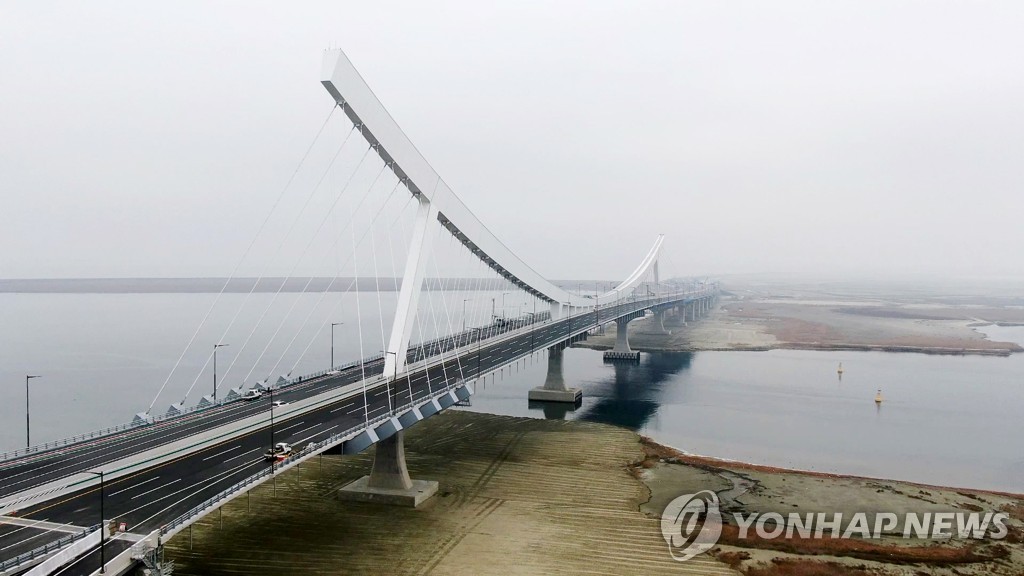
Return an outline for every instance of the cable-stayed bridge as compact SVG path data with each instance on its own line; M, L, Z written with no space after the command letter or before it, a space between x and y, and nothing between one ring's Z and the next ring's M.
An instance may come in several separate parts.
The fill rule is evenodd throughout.
M298 299L287 306L285 317L300 316L316 335L338 317L357 326L360 360L334 365L323 371L294 376L312 342L302 345L310 330L289 332L289 324L263 308L251 330L240 329L242 308L227 315L227 327L210 325L218 295L148 408L124 426L0 454L0 574L66 574L123 573L142 563L157 573L170 571L159 562L162 543L221 505L306 460L324 452L354 454L377 444L373 473L342 490L349 498L417 503L436 490L436 483L411 479L405 467L402 430L470 397L479 379L538 351L549 351L549 378L529 396L538 401L579 402L580 391L566 387L560 376L561 349L607 323L618 323L616 347L605 355L611 361L634 361L638 354L629 348L627 323L646 315L682 314L689 320L707 311L718 295L714 282L661 282L659 271L663 240L660 235L626 279L604 290L566 290L537 273L488 230L423 158L340 50L325 53L322 82L335 104L299 166L303 167L339 111L349 127L340 144L325 157L327 168L310 179L312 191L279 229L272 218L286 194L280 196L231 276L276 231L267 260L290 259L290 279L319 257L339 263L337 271L351 274L350 287L370 278L377 284L372 296L355 296L355 311L326 310L320 303L336 288L333 276L308 311L297 310ZM181 400L160 411L155 406L183 375L182 358L203 344L211 344L213 367L214 391L190 405L186 402L199 380L198 373ZM239 371L250 368L239 386L224 385L218 394L216 355L227 335L239 336L248 358L237 352L222 374L222 383L237 382ZM293 445L292 453L265 459L264 451L280 442ZM381 291L394 288L393 317L385 314ZM269 321L271 336L261 345L257 327ZM302 247L298 256L284 257L288 246ZM378 285L389 274L396 278L392 287ZM286 277L270 303L279 300ZM326 229L329 242L316 244ZM340 169L347 159L355 168Z

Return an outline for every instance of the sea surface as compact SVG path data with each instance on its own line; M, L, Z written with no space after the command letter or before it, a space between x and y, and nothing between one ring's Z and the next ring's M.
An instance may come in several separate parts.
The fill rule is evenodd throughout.
M605 365L599 351L568 349L563 361L566 384L584 389L580 407L527 402L527 390L543 384L548 368L543 351L484 379L467 410L539 418L579 419L620 425L690 453L784 467L898 479L944 485L1024 492L1024 357L940 356L908 353L805 351L662 353L642 354L639 365ZM25 374L40 374L30 382L31 442L35 444L129 421L137 412L161 413L180 399L191 405L213 390L212 344L229 343L218 351L219 392L291 371L293 375L325 369L331 364L331 322L346 322L335 327L335 364L378 353L394 312L395 292L351 294L223 294L186 353L182 353L218 295L203 293L0 293L0 451L25 445ZM461 325L463 304L469 325L489 316L501 293L464 293L442 298L427 293L425 303L435 311L422 320L423 337ZM994 339L1024 343L1024 327L985 327ZM512 302L506 302L507 314L522 313ZM884 400L879 406L873 400L880 389ZM841 380L836 370L841 361L844 369ZM240 309L232 329L225 330Z

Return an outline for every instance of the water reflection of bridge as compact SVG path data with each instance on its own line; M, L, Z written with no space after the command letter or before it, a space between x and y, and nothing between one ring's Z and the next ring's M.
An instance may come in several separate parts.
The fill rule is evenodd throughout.
M666 385L677 374L689 369L693 356L691 352L659 352L641 355L640 363L617 363L607 366L613 373L586 388L588 397L597 399L596 403L590 404L576 416L580 420L610 424L624 427L634 431L641 429L660 407ZM562 403L538 403L530 402L530 409L542 409L545 419L565 419L569 413L578 410L574 405Z

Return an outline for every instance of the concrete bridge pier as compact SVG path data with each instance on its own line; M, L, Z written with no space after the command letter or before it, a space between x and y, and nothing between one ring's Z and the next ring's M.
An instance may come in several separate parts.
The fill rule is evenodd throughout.
M653 316L652 321L646 329L646 333L666 335L671 334L671 332L665 328L664 322L667 310L663 308L653 309Z
M364 476L340 489L339 496L343 500L381 503L411 507L416 507L437 492L439 482L426 480L414 480L410 478L406 464L404 449L404 431L400 430L389 437L376 443L376 450L371 472L368 476Z
M582 401L582 391L578 388L566 388L563 373L563 356L564 346L556 345L548 350L548 370L544 385L530 390L528 394L528 400L534 401L577 403Z
M614 348L610 351L606 351L603 356L604 360L620 360L639 361L639 352L635 352L629 347L628 338L628 325L631 320L638 316L633 315L616 319L616 342Z

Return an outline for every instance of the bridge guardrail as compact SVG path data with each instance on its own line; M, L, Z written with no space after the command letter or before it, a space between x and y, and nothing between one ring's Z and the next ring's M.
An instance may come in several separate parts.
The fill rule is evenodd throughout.
M225 398L214 404L194 405L177 412L151 416L148 420L139 420L26 448L0 453L0 462L15 459L29 454L38 453L127 430L174 419L237 401ZM413 359L414 362L453 350L458 348L457 342L465 337L470 338L470 342L475 342L469 335L475 334L471 329L455 335L446 336L418 344L414 349L421 352ZM384 359L385 354L377 354L360 360L353 361L314 373L297 376L279 385L273 384L274 390L324 376L334 371L342 371L363 364L369 364ZM496 331L488 331L488 337L519 327L542 321L547 313L538 313L536 318L530 321L514 322ZM423 351L432 349L437 352L428 356Z
M4 572L17 567L22 564L47 555L63 547L89 535L100 528L99 524L89 527L79 532L68 534L54 541L52 541L20 555L0 562L0 573Z
M201 411L236 402L237 398L230 399L224 398L215 404L195 405L176 413L167 413L150 417L149 421L139 420L26 448L0 453L0 463L34 453L40 453L134 428L141 428L157 422L168 421ZM479 328L472 328L459 333L418 344L415 349L420 351L433 349L437 352L429 356L421 352L413 358L413 363L447 352L526 326L550 320L550 312L546 311L534 314L529 314L513 319L506 326L489 325L484 328L488 334L485 338ZM372 363L384 358L385 354L377 354L370 357L354 361L314 373L298 376L279 385L270 385L276 389L282 388L324 376L333 371L342 371L359 365ZM615 308L626 304L626 298L622 298L613 303L598 307L602 309ZM702 296L707 295L707 289L693 292L680 292L673 296L686 295ZM657 304L673 298L670 296L651 299ZM574 318L590 312L583 312L569 317ZM529 321L523 318L528 315Z
M132 422L103 429L28 447L0 453L0 462L35 453L43 452L94 438L108 435L143 425L145 424L138 422Z
M247 477L231 486L160 527L160 535L165 535L197 516L217 503L264 478L271 476L278 470L339 442L364 430L370 429L376 424L392 418L425 402L422 400L418 402L410 402L389 412L335 434L320 442L312 442L306 445L302 450L286 459ZM464 385L464 379L459 379L448 385L428 396L428 401Z

